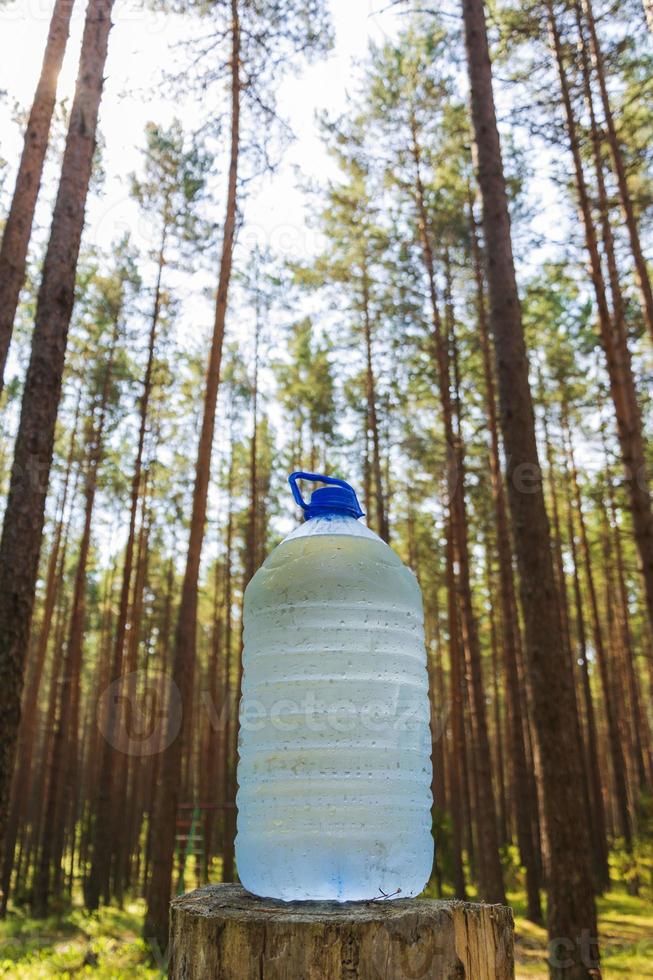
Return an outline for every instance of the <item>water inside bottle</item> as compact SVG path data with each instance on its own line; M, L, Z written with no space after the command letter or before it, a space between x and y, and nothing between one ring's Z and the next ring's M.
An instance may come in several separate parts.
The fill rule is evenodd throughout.
M244 666L239 768L237 862L241 882L255 894L287 900L330 899L339 901L371 899L387 893L405 897L420 893L429 878L433 855L429 708L421 597L416 578L384 542L352 518L344 517L331 524L324 520L308 522L274 550L246 590Z

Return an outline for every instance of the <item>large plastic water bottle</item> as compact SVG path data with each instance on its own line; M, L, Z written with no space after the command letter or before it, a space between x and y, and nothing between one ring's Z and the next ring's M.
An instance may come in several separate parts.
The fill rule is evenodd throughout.
M244 603L243 692L240 713L237 867L243 886L257 895L285 900L363 900L388 896L406 897L420 893L429 879L433 856L429 708L421 594L415 577L388 545L357 519L363 516L354 490L342 480L298 471L288 479L306 518L270 555L247 586ZM328 484L314 491L306 504L296 484L299 478Z

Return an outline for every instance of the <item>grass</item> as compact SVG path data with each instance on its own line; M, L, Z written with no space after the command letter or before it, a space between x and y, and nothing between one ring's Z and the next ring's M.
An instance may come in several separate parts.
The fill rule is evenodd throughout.
M161 980L162 972L149 966L148 951L140 935L144 911L143 902L130 902L124 908L108 907L90 915L78 907L62 916L55 916L42 920L35 920L16 910L10 910L6 920L0 922L0 977L9 977L13 980L37 980L54 977L68 978L91 977L100 980Z
M614 891L608 893L598 900L599 926L603 980L646 980L653 977L653 908L649 899L630 896L624 891ZM515 913L516 944L515 948L516 980L548 980L546 960L546 931L523 918L524 904L524 894L510 894L509 899Z
M39 980L52 977L71 978L92 977L98 980L161 980L162 973L149 965L148 951L140 936L144 910L143 901L133 901L122 908L108 907L90 915L78 907L66 914L42 920L32 919L19 910L11 909L6 920L0 922L0 976L18 980ZM653 907L648 899L629 896L625 891L614 890L599 900L599 914L603 976L604 980L653 980ZM509 899L515 913L516 937L516 980L548 980L546 961L546 931L524 919L525 901L523 893L510 893Z

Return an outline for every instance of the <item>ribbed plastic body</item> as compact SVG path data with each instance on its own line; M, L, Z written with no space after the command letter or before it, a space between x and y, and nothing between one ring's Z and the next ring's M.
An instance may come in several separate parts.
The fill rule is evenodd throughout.
M237 868L242 884L254 894L285 900L367 900L384 894L419 895L429 878L433 859L429 708L421 594L414 575L382 540L355 519L341 516L310 519L281 543L255 575L246 590L244 610L244 666L238 774Z

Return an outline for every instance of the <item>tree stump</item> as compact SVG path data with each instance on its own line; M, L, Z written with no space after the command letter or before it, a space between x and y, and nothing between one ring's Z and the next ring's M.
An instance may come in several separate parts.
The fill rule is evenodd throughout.
M511 980L514 976L512 909L503 906L417 899L347 903L321 902L286 903L254 897L237 884L206 886L174 900L171 907L171 953L169 971L170 980L386 980Z

